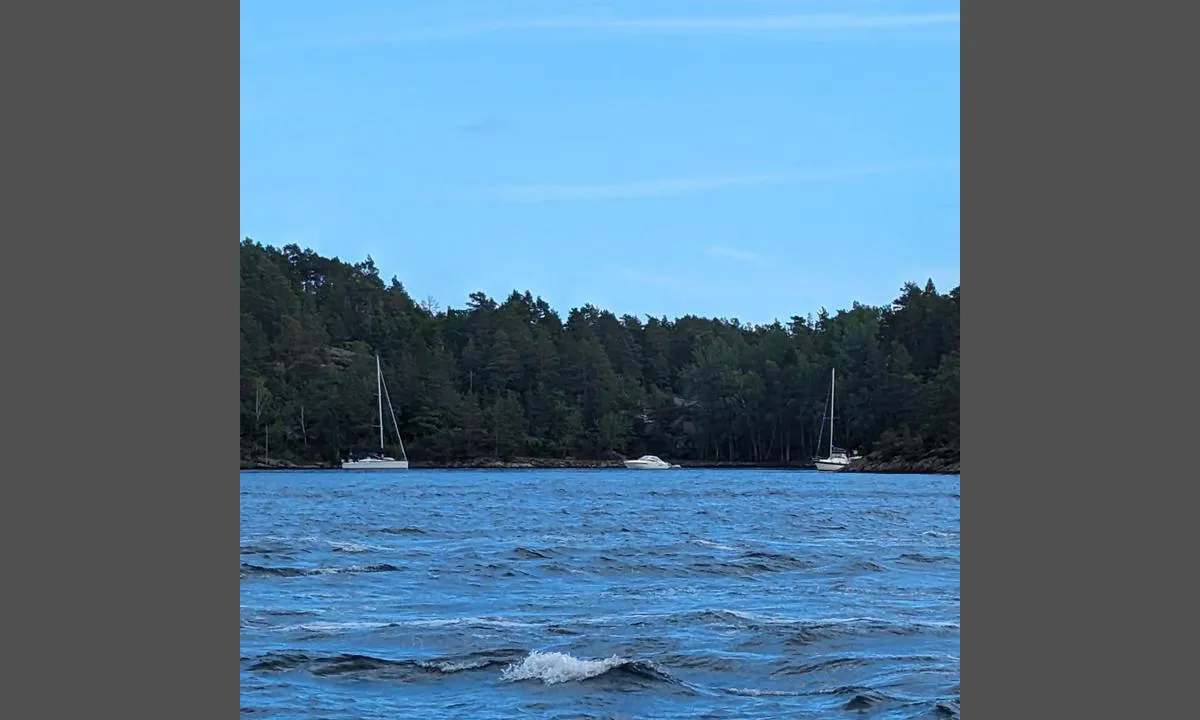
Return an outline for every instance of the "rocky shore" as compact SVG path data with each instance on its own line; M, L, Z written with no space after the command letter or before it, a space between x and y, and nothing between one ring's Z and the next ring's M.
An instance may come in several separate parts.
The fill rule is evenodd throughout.
M872 454L853 463L843 472L913 474L959 474L959 452L947 450L938 450L916 459L885 455ZM517 458L507 461L491 458L479 458L467 461L447 462L411 461L412 469L598 469L623 467L620 459L532 458ZM338 469L340 465L290 461L278 459L254 460L242 459L241 470L301 470ZM684 468L773 468L811 469L812 465L796 465L788 466L780 464L740 462L701 462L677 461Z
M411 461L410 465L411 469L523 469L536 468L559 469L587 469L614 468L622 466L620 460L589 460L549 458L515 458L509 462L491 458L478 458L473 460L444 462ZM296 462L278 459L262 460L252 460L242 459L241 470L294 470L339 469L341 464Z
M527 458L515 458L511 462L485 458L473 461L457 463L424 463L414 462L411 467L436 468L466 468L511 469L545 468L560 469L589 469L620 468L624 466L621 459L592 460L585 459ZM762 468L776 468L787 467L780 464L741 462L709 462L678 460L669 461L684 468L743 468L747 469Z
M956 449L944 448L932 451L919 458L903 457L889 454L873 453L850 464L843 472L912 474L960 474L960 452Z
M313 462L297 462L279 459L253 459L241 458L240 465L240 470L305 470L332 469L338 466L325 463Z
M583 469L617 468L623 466L619 460L595 460L568 458L515 458L509 461L505 461L494 458L477 458L472 460L435 463L418 462L414 461L410 466L414 468L447 469Z

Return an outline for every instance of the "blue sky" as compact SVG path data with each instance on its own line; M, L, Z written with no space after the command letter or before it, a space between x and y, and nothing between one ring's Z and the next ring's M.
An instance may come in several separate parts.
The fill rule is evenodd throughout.
M761 322L864 302L886 304L906 281L932 279L945 292L959 283L959 3L930 0L618 0L610 2L523 0L377 1L243 0L241 40L241 236L278 246L293 243L355 262L371 254L387 280L395 274L416 298L460 308L475 289L501 298L514 289L538 293L562 312L588 302L622 313L676 316L689 313Z

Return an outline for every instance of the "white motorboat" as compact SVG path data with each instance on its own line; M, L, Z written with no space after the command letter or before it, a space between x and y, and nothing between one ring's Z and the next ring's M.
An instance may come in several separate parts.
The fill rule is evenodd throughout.
M624 461L625 467L631 469L671 469L680 468L679 464L673 465L664 461L656 456L650 455L646 455L637 459Z
M380 438L380 452L376 455L354 460L348 460L342 463L342 469L351 470L409 470L409 465L396 419L382 374L379 356L376 356ZM385 396L397 438L402 459L396 459L385 454L385 447L383 413L383 407Z

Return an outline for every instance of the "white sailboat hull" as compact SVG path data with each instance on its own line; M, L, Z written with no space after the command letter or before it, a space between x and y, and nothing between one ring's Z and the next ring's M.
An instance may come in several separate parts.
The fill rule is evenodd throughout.
M856 454L851 456L834 446L834 410L835 402L836 370L831 368L831 381L827 407L829 422L829 455L824 458L812 458L817 471L828 472L839 472L844 470L854 461L861 458Z
M347 470L405 470L409 469L409 462L406 460L359 460L343 462L341 468Z
M816 467L819 471L830 472L836 472L845 469L849 463L847 462L843 462L823 460L818 460L814 462Z

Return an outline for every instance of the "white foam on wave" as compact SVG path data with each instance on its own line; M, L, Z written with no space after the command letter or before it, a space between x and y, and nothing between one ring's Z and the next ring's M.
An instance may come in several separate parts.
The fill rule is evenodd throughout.
M351 553L358 553L386 551L387 548L372 545L349 542L331 541L327 541L330 546L336 551Z
M382 572L386 570L388 566L382 566L353 565L344 567L326 567L308 568L303 571L308 575L329 575L346 574L363 573Z
M805 619L786 620L786 622L815 623L836 625L849 624L897 624L901 623L909 625L925 627L958 627L958 623L935 621L929 621L905 618L890 619L872 616L846 616L844 617L829 617Z
M777 617L752 613L753 612L726 609L722 609L717 612L722 612L744 620L763 622L771 622L782 621L782 619Z
M832 537L805 537L799 544L800 548L810 545L881 545L880 540L875 538L867 538L841 537L836 536Z
M490 660L481 660L458 662L449 662L449 661L433 663L427 666L447 674L488 667Z
M240 538L243 545L261 541L285 543L290 543L311 544L315 543L319 540L314 536L293 537L289 536L282 536L270 534L262 534L258 535L252 535Z
M734 695L751 697L788 696L795 696L801 693L793 691L747 688L730 688L725 691Z
M512 682L528 680L540 680L545 684L557 684L575 681L580 681L599 676L621 665L628 661L615 655L604 660L582 660L565 653L533 651L521 661L505 668L502 672L502 679Z
M287 626L280 629L284 631L300 631L325 634L332 634L379 629L387 627L392 623L382 622L359 621L343 622L323 622L319 621Z
M950 621L944 621L905 619L889 619L867 616L831 617L797 617L774 614L723 609L715 609L708 612L723 615L745 621L774 626L869 626L899 627L903 626L923 630L960 630L960 624Z
M726 545L711 541L702 539L696 539L692 541L695 545L734 552L735 548Z
M417 619L401 621L400 624L408 626L434 628L464 625L491 628L536 628L542 625L538 623L530 623L510 620L500 617L460 617L458 618L437 618Z

